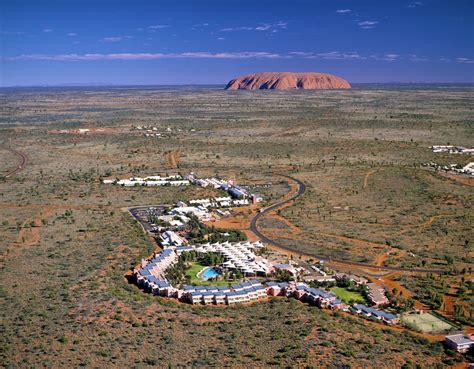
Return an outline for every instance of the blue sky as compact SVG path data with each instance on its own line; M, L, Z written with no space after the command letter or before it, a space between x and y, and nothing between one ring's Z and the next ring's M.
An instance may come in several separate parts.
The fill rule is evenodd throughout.
M339 75L353 82L474 82L474 2L470 0L290 0L169 0L0 0L0 86L76 83L114 84L223 84L236 75L261 71L317 71Z

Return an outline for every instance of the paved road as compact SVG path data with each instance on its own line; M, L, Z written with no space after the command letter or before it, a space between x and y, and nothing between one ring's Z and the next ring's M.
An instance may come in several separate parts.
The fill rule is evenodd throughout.
M296 182L298 186L298 191L287 199L278 202L262 210L253 217L250 224L250 230L264 242L277 247L300 255L319 259L328 262L333 262L346 265L381 270L393 271L410 272L427 273L442 274L446 272L445 270L424 268L408 268L385 266L379 266L374 264L352 261L336 258L328 258L324 256L297 251L296 249L283 244L264 235L258 228L258 220L278 208L296 199L305 193L306 187L303 182L293 177L283 174L278 174L278 175Z
M16 155L20 158L20 162L18 166L14 169L10 171L2 177L7 178L19 172L24 169L24 168L27 163L27 156L24 154L16 150L6 147L1 147L4 149L11 152Z

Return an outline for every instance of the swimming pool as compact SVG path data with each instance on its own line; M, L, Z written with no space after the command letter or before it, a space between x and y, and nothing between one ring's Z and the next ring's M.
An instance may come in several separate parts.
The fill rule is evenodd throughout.
M208 268L202 272L201 277L202 279L206 280L216 277L220 275L220 273L217 269L213 268Z

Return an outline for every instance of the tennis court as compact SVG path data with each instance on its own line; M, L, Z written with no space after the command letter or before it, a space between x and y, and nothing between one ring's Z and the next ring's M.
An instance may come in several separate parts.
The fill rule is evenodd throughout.
M426 333L435 333L447 331L455 328L450 324L429 313L425 313L423 314L411 314L402 316L402 320L406 325L415 330Z

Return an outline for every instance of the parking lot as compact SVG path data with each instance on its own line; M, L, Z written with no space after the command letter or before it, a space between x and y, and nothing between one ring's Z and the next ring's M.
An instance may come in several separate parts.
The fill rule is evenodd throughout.
M162 215L163 211L164 211L165 207L164 205L148 205L150 206L145 206L130 208L128 210L133 217L140 222L143 227L147 232L154 233L156 225L154 223L150 223L150 216L157 216Z

